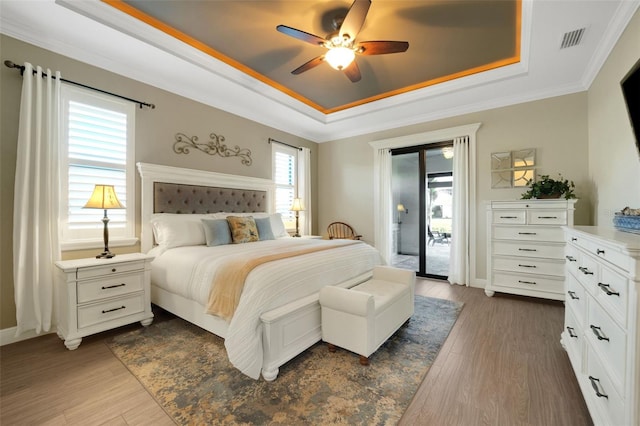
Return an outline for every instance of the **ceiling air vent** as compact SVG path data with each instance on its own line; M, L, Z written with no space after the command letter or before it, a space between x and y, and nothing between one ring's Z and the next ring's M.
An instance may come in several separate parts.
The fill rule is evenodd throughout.
M585 31L585 27L580 29L575 30L565 33L563 36L560 48L562 49L572 47L577 45L580 43Z

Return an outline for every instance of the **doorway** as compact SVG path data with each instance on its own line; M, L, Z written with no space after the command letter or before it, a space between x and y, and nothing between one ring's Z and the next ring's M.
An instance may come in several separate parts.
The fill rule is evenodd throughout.
M400 268L414 270L418 276L440 279L447 279L452 235L451 230L452 219L453 165L453 140L438 143L392 150L392 202L394 206L392 251L391 264Z

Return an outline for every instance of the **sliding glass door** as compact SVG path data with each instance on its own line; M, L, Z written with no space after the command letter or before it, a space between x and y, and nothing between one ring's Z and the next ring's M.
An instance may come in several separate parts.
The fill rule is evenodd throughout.
M452 236L451 232L452 210L452 142L439 143L400 149L392 151L392 200L394 209L392 266L414 270L419 276L446 279L448 274L450 246Z

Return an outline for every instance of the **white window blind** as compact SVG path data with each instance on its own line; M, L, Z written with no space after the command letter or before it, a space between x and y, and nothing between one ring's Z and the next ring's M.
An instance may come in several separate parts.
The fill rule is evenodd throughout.
M275 206L276 212L281 214L286 226L292 229L295 225L295 215L290 209L296 196L297 172L297 153L295 149L274 144L273 157L273 178L276 187L275 194Z
M119 200L127 208L108 210L110 242L118 238L130 238L134 236L133 169L134 132L135 106L129 102L77 88L65 86L63 90L63 136L62 163L65 167L62 171L64 186L61 217L63 232L63 241L67 243L80 240L101 240L104 211L97 209L84 209L83 207L91 195L96 184L113 185Z

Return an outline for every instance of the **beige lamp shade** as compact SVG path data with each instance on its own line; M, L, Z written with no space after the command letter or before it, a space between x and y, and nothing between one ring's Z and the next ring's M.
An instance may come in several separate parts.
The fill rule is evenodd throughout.
M294 198L293 203L290 209L292 211L304 211L304 207L300 198Z
M93 193L83 208L108 209L120 209L125 207L118 199L113 185L108 185L96 184Z
M397 211L400 212L404 212L406 210L403 204L402 203L398 203L400 204L397 204Z

